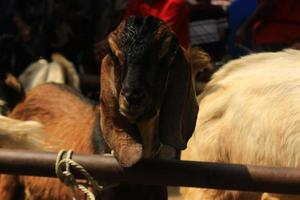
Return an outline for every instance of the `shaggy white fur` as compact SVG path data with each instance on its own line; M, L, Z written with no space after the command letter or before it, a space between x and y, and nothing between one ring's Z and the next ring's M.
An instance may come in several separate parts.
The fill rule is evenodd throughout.
M44 137L44 133L43 126L41 123L34 121L22 121L14 119L0 115L0 147L9 148L22 148L36 150L45 150Z
M288 49L284 51L275 53L261 53L248 56L230 62L222 67L219 71L215 73L212 79L207 85L199 98L200 109L198 115L197 124L193 137L190 139L187 150L182 153L182 160L214 161L217 162L251 164L256 165L291 167L300 167L300 51ZM272 194L246 193L189 188L182 189L184 199L189 200L254 199L300 199L298 196L282 196L272 197Z

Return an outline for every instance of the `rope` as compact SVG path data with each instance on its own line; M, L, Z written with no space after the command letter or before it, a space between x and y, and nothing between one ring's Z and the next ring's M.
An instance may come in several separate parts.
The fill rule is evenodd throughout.
M73 160L72 161L72 157L73 151L71 150L65 151L67 150L61 150L58 154L56 161L55 168L56 174L59 179L66 185L71 188L73 195L73 199L75 200L79 200L77 192L76 194L76 189L77 189L84 193L89 200L95 200L95 195L88 189L88 185L92 184L91 185L94 190L102 191L104 186L100 186L94 178L85 170L83 166ZM71 173L70 168L71 166L73 171L74 170L75 170L82 174L85 178L87 182L85 184L79 183L81 182L76 181L75 176ZM64 157L65 153L66 155L64 159Z

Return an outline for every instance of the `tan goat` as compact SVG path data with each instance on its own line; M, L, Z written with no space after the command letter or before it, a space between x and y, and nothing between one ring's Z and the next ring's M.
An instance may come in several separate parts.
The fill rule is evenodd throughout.
M261 53L248 56L232 61L221 68L207 85L199 98L199 110L195 132L188 144L188 148L182 153L182 160L188 160L207 161L227 163L237 163L268 166L289 167L300 167L300 51L290 49L276 53ZM243 199L247 200L256 199L270 200L268 199L300 199L300 196L276 195L270 194L252 193L206 189L184 188L182 190L183 200L214 200Z

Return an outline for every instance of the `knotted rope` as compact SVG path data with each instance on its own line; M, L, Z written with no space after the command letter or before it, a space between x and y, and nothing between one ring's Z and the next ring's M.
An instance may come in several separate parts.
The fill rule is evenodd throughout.
M85 170L83 166L73 160L72 161L72 157L73 151L71 150L65 151L67 150L61 150L58 154L56 161L55 169L57 177L66 185L71 188L71 189L73 193L73 199L75 200L79 200L78 195L76 192L76 188L77 189L84 193L89 200L95 200L95 195L88 189L88 185L90 185L91 184L94 191L99 190L97 191L102 191L104 186L100 186L94 178ZM83 184L77 181L76 180L75 176L71 173L70 168L71 166L72 170L76 170L84 176L86 180L86 184ZM65 157L63 156L66 155Z

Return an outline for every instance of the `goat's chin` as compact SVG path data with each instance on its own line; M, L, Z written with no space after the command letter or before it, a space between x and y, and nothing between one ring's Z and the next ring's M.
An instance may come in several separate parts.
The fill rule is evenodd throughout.
M128 146L124 147L116 156L118 161L122 167L130 167L132 166L142 159L143 151L142 145L138 143Z

